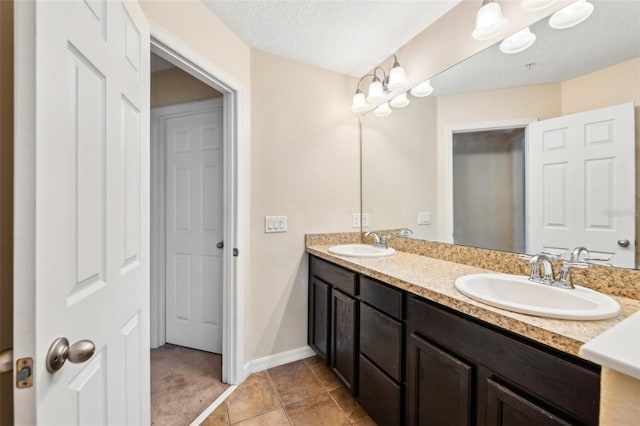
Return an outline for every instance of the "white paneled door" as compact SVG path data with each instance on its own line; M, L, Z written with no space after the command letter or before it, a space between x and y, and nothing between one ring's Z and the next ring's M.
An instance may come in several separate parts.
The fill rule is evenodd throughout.
M611 257L610 262L615 266L635 268L635 188L634 107L633 102L617 106L574 114L532 123L529 128L530 143L527 164L529 228L527 252L534 253L541 250L556 251L570 250L577 246L583 246L600 257Z
M209 101L192 103L170 107L172 113L161 113L166 151L166 181L165 204L166 242L166 342L216 353L222 353L222 295L223 191L223 124L222 103L220 98Z
M27 332L14 335L20 354L32 345L34 389L16 390L16 424L25 424L35 420L39 424L82 425L137 425L150 423L149 398L149 28L137 2L106 0L67 0L59 1L16 2L18 21L17 95L17 144L24 143L32 147L33 168L24 168L24 158L17 160L16 179L22 179L16 186L33 192L31 211L18 201L16 211L33 217L32 240L22 233L27 227L20 221L16 237L17 271L28 272L16 279L16 300L32 300L33 305L16 303L16 324L30 324L36 335ZM67 362L53 373L46 369L47 351L58 336L73 343L86 338L95 344L95 353L85 362ZM27 252L33 253L32 266L19 263ZM29 407L26 403L28 392L33 392ZM76 350L73 346L68 355L72 360ZM29 282L29 268L34 272Z

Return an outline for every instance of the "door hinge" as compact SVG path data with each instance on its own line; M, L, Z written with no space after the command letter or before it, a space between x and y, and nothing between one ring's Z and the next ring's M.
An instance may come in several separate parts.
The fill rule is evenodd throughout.
M233 251L233 255L234 257L238 257L239 255L239 250L236 248L234 248Z
M33 386L33 359L29 357L27 358L21 358L16 361L16 387L20 389L25 388L29 388Z

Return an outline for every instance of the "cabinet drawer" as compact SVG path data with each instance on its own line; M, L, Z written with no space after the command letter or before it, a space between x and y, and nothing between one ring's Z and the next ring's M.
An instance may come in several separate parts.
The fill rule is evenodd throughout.
M400 290L396 290L385 285L377 282L365 276L360 276L360 289L361 299L370 305L373 306L398 320L403 319L403 294Z
M364 354L398 382L402 382L402 372L401 363L403 358L402 353L402 338L403 332L402 323L395 320L363 303L360 310L360 352Z
M311 256L310 262L311 274L316 277L321 279L331 285L340 289L346 293L352 295L357 295L356 278L356 273L347 270L343 268L313 256Z
M369 415L378 425L393 426L402 424L402 388L382 372L373 364L362 355L359 355L359 362L360 373L359 378L359 392L358 401Z

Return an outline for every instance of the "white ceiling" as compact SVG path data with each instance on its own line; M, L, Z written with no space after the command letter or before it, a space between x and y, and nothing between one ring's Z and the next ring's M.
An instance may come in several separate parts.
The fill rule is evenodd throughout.
M455 0L295 0L264 1L257 0L202 0L236 35L252 48L314 66L357 77L361 76L392 54L462 0Z

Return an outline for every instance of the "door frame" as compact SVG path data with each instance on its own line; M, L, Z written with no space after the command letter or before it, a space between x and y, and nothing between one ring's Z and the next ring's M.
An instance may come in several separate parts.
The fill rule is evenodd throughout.
M246 206L245 196L238 191L245 186L239 177L243 175L239 163L245 161L245 154L239 145L245 136L239 123L245 123L244 104L248 98L248 94L241 85L166 29L149 18L151 53L159 56L223 94L223 239L225 243L223 250L223 347L222 381L229 384L237 384L244 380L243 358L244 338L244 308L242 279L238 278L239 263L233 251L244 238L240 233L242 228L238 212L243 211ZM152 280L159 275L157 270L152 270ZM158 231L154 226L152 232ZM151 208L157 208L153 203Z
M156 348L166 343L166 163L167 159L166 144L166 136L163 127L167 119L193 114L214 109L222 109L223 97L212 98L159 107L151 108L151 226L152 230L151 245L151 304L150 308L151 322L151 349Z
M444 226L445 232L443 242L453 244L454 219L453 204L453 136L457 133L466 133L519 128L525 128L525 169L528 146L528 125L538 120L537 118L524 118L520 119L506 120L487 122L460 124L449 127L445 130L445 146L446 166L445 173L446 177L445 184L445 213L444 218L445 222ZM525 197L527 192L526 169L525 171ZM528 221L528 216L526 216L524 221Z

